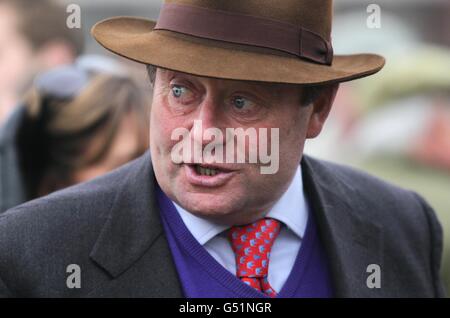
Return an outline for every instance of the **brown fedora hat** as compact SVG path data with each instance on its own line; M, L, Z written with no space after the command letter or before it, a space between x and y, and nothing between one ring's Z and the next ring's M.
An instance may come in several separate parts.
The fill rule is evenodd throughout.
M373 54L334 55L330 38L333 12L333 0L166 0L161 10L160 16L157 22L141 18L129 17L115 17L97 23L92 29L92 34L99 43L107 49L119 55L138 62L195 75L226 79L301 84L322 84L347 81L368 76L377 72L384 66L385 61L383 57Z

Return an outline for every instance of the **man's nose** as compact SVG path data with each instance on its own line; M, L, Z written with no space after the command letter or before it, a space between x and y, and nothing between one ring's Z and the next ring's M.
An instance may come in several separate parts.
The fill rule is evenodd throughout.
M210 143L214 141L205 133L206 130L211 129L215 129L222 130L222 126L224 122L224 116L221 112L222 106L221 108L220 102L212 98L208 98L203 100L201 106L200 104L196 114L193 118L193 125L191 131L191 136L195 142L203 146ZM198 128L200 123L202 130L200 134L197 128L196 132L194 129L195 126ZM196 125L194 125L195 121Z

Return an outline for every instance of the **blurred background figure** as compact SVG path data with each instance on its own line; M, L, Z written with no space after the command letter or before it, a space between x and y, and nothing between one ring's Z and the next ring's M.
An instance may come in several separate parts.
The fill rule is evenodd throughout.
M29 86L36 73L61 65L70 64L83 51L83 35L80 29L69 29L66 25L66 7L60 2L49 0L0 0L0 125L2 124L17 104L21 96Z
M146 106L149 100L139 86L128 76L117 62L103 57L90 56L81 58L73 65L57 68L37 76L32 87L25 96L24 101L13 113L0 131L0 182L0 212L13 206L80 182L86 181L110 171L143 154L148 148L148 110Z

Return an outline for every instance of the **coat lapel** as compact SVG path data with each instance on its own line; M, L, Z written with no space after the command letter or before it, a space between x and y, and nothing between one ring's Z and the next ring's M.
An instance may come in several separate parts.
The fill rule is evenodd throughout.
M164 235L159 213L159 208L154 193L154 185L155 181L149 153L134 162L131 171L118 188L109 216L90 254L91 259L111 275L113 279L108 287L109 293L113 292L115 286L120 289L119 294L147 297L181 297L181 290L177 273L173 263L170 251ZM97 296L103 292L95 292Z
M370 274L366 271L369 264L378 264L382 269L382 230L375 220L370 218L370 208L358 199L357 191L331 167L311 158L304 156L302 163L305 192L317 221L319 233L328 257L336 297L369 297L382 296L382 288L371 289L367 286L366 281Z

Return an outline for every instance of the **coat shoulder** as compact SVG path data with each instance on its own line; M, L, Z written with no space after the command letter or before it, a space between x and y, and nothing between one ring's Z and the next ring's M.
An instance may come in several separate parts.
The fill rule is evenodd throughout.
M78 264L83 268L89 268L91 273L99 270L91 265L90 253L110 215L110 211L121 187L124 187L137 168L139 161L134 161L115 171L86 183L74 186L41 198L31 201L9 210L0 216L0 298L7 288L2 288L2 283L9 288L9 293L16 295L59 295L51 288L55 288L54 282L49 277L66 277L66 268L70 263ZM59 284L65 284L65 279L58 279ZM62 287L57 290L67 290Z
M433 293L428 295L441 297L445 295L440 276L440 267L442 254L443 234L442 228L432 207L418 194L413 191L405 189L380 179L365 172L343 165L307 157L305 161L311 172L315 174L315 178L321 187L338 194L342 199L347 201L355 210L358 216L376 224L383 233L383 255L386 263L395 264L403 267L403 271L397 273L396 279L404 278L405 283L413 277L422 279L422 286L428 286L432 283Z
M415 240L421 237L424 243L433 239L429 236L436 236L437 241L441 239L442 230L434 211L425 199L414 191L400 187L352 167L321 160L307 158L308 164L316 175L316 180L326 188L334 191L356 208L361 216L370 220L382 227L386 235L392 235L392 239L402 237L406 240Z
M356 203L359 201L371 206L377 211L379 207L383 211L394 209L400 213L406 210L410 211L409 213L415 213L411 211L423 210L423 200L417 193L412 190L404 188L384 180L359 169L344 165L323 160L307 157L306 161L316 175L316 180L329 188L339 192L344 188L350 190L349 195L352 195L352 201Z

